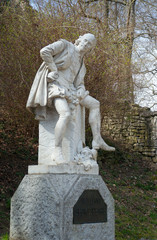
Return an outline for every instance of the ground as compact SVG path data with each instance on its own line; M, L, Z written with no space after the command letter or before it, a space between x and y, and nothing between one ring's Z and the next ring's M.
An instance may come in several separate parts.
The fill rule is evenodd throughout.
M157 186L156 188L157 178L155 165L147 161L142 160L140 156L134 156L128 152L121 151L118 147L115 153L107 153L103 151L99 151L98 161L100 169L100 173L111 192L115 200L116 220L116 240L135 240L144 239L157 240ZM9 125L1 119L0 130L1 151L0 149L1 156L0 185L0 239L4 240L8 240L9 226L10 199L14 193L25 174L27 174L28 165L37 164L37 138L28 136L19 130L18 131L16 126Z
M101 167L100 172L108 186L115 200L116 220L116 240L138 240L142 238L147 239L153 240L157 240L157 187L157 177L155 168L149 162L145 161L138 157L132 158L129 154L121 155L121 161L118 156L119 161L112 160L117 158L109 158L103 154L100 163Z

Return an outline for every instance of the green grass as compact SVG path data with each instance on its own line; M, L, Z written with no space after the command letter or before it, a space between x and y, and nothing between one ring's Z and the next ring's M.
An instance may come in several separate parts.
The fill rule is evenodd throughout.
M128 191L127 185L125 188L123 184L120 189L114 196L116 202L115 207L116 205L116 240L138 240L142 238L151 239L156 240L157 238L157 214L154 195L155 191L154 188L150 190L150 188L146 191L139 191L139 188L135 186L132 190L131 192L131 187ZM153 192L154 189L154 193Z
M9 240L9 236L10 235L6 234L2 236L1 239L2 240Z
M142 189L143 190L156 190L157 189L156 185L152 182L147 182L147 184L141 184L139 181L136 185L137 187Z
M115 222L116 240L140 240L141 238L146 239L153 240L157 240L157 200L156 195L157 189L156 184L157 178L156 171L150 167L149 162L145 162L141 159L127 159L123 158L120 162L113 161L114 156L110 156L110 159L102 156L102 160L100 162L100 173L114 198L115 202Z
M149 221L153 218L150 216L143 216L142 213L133 213L128 210L128 208L123 206L123 207L116 208L116 240L127 240L125 239L132 240L138 240L142 238L151 239L157 239L157 234L155 226L155 221Z

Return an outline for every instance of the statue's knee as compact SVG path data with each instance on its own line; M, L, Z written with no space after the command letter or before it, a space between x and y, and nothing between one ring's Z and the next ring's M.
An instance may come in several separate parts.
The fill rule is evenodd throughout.
M95 117L91 117L90 115L89 119L89 123L90 125L96 122L96 118Z
M100 102L99 101L95 99L95 101L93 101L90 107L91 110L98 109L100 109Z
M60 116L60 117L65 119L67 122L69 120L71 115L70 111L65 111L61 113Z
M97 100L96 99L94 106L96 108L100 108L100 102Z
M66 119L68 119L69 121L71 114L68 110L65 114Z

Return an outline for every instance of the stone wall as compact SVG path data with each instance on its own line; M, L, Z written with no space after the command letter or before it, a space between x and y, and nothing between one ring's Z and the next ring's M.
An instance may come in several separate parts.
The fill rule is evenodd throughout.
M127 104L118 110L109 116L104 116L102 124L102 133L105 135L111 136L112 139L118 141L131 151L133 152L142 154L144 159L150 159L155 162L157 162L157 112L151 112L149 108L143 108L136 104Z

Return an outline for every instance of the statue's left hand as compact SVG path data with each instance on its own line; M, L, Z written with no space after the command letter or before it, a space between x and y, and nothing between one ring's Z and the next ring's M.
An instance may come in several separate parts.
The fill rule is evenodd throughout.
M50 82L54 81L58 79L59 75L57 71L52 72L48 73L47 79L48 77L48 82Z

